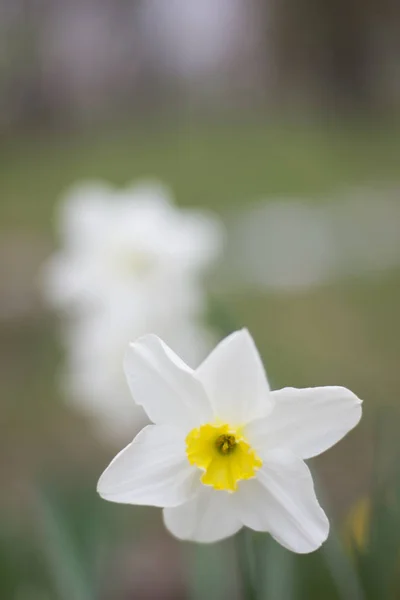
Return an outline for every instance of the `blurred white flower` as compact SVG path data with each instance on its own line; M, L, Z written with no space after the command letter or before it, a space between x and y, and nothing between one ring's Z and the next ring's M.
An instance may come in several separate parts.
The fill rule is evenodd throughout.
M233 224L231 234L232 249L229 253L231 264L237 273L236 279L249 286L264 289L283 289L288 290L311 286L329 280L336 266L336 249L333 229L324 206L316 206L300 200L288 200L282 201L272 201L258 204L240 214Z
M92 418L99 433L111 441L131 440L133 435L148 423L148 418L141 407L133 403L122 367L123 360L129 341L150 331L155 331L167 341L189 364L197 366L205 356L215 341L214 335L203 322L178 310L179 305L178 301L170 307L168 315L150 313L149 306L136 307L136 311L129 306L120 305L119 310L102 311L76 320L64 330L64 342L67 350L62 375L62 385L71 404Z
M168 295L178 286L189 293L184 298L197 302L196 286L198 273L216 257L220 249L222 236L219 221L203 212L178 209L172 203L167 190L158 183L145 182L122 190L116 190L102 183L93 182L79 185L70 191L62 201L58 221L60 230L61 248L49 261L44 271L43 286L48 301L57 307L82 309L94 304L108 306L112 303L118 305L120 298L148 297L148 301L168 304ZM193 287L187 285L193 277Z
M144 411L132 404L122 369L122 361L128 341L149 332L160 334L191 364L198 365L215 341L203 322L207 306L207 300L201 277L203 271L217 256L222 244L222 227L217 219L199 211L179 209L173 205L165 188L159 184L147 182L119 191L99 182L77 185L63 200L59 215L61 249L45 264L43 282L45 297L50 305L66 312L69 318L64 320L61 330L65 352L65 364L62 370L62 385L71 403L92 417L101 433L113 438L130 437L147 422Z
M351 190L341 198L339 202L330 202L329 207L329 215L336 231L336 241L338 249L339 265L340 272L346 275L351 276L367 273L375 273L396 268L400 265L400 238L399 233L400 211L400 188L375 189L361 188Z
M231 536L244 526L260 531L267 531L282 545L295 552L306 553L317 549L328 536L329 523L315 496L311 474L303 460L319 454L337 442L358 423L361 416L361 401L344 387L329 387L302 389L286 388L271 393L259 354L247 329L229 335L194 372L155 335L145 336L130 345L125 361L125 370L130 388L137 404L141 405L154 425L146 426L127 447L116 456L99 480L98 491L103 498L116 502L159 506L164 508L164 520L168 529L178 538L203 542L212 542Z
M224 263L225 274L219 280L225 279L228 286L244 286L252 290L273 290L296 291L334 282L343 278L371 274L398 267L400 263L400 237L397 232L400 218L399 189L351 189L322 202L298 199L271 200L250 206L232 217L229 229L229 246Z

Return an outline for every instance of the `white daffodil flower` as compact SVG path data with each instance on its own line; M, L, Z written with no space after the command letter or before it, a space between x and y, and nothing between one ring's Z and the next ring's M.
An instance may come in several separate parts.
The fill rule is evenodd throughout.
M196 370L192 370L155 335L144 336L130 345L125 362L125 371L135 402L143 407L153 424L144 428L129 445L116 456L99 480L98 493L109 501L163 507L165 525L177 538L202 542L214 542L235 534L242 526L269 533L282 545L295 552L306 553L317 549L327 538L330 524L316 497L311 474L303 460L319 454L333 445L359 422L361 415L361 402L352 392L342 387L270 390L261 359L248 330L241 330L224 339Z
M44 293L49 303L58 308L79 308L101 304L107 306L111 303L118 305L120 297L146 296L149 302L162 296L164 305L175 287L195 288L197 275L216 258L222 244L223 232L218 219L203 211L185 210L175 207L166 188L155 182L143 182L122 190L114 189L101 182L90 182L74 186L61 203L58 218L61 248L45 265L43 280ZM196 291L190 290L191 302Z

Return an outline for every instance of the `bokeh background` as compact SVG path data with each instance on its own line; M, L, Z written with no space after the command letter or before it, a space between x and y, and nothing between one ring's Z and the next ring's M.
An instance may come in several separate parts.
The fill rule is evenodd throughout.
M399 532L398 476L397 472L400 324L400 7L396 1L270 0L83 0L0 0L0 474L0 597L5 600L38 600L242 598L233 544L229 541L208 547L178 543L164 531L159 510L107 504L95 495L97 478L118 448L96 436L89 419L65 403L56 375L63 361L57 318L44 304L39 283L40 267L58 243L53 210L63 191L79 180L101 179L122 187L134 180L156 177L171 187L179 206L207 208L220 216L228 231L225 252L206 282L213 305L210 318L220 337L235 327L248 326L260 349L273 386L346 385L364 399L364 419L356 431L312 465L324 504L335 528L325 551L297 558L271 543L265 547L266 599L399 599L400 546L391 534ZM367 523L374 521L373 543L367 543ZM346 541L350 531L358 548Z

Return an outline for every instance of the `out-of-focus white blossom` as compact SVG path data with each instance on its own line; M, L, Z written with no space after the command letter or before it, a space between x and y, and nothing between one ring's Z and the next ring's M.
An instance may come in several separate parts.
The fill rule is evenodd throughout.
M121 305L120 310L101 311L75 320L64 331L64 340L66 352L61 383L71 404L92 418L99 433L112 441L128 440L149 421L142 408L133 403L122 368L123 359L129 340L151 331L157 331L190 365L197 366L204 358L215 341L214 333L199 318L171 309L169 314L152 314L143 306L139 321L137 312Z
M132 403L122 372L122 359L129 340L150 332L160 335L194 367L199 363L216 340L204 323L207 301L202 279L203 272L218 255L222 242L222 229L218 220L203 212L180 209L174 206L167 190L161 184L146 182L119 191L101 183L92 182L75 186L63 199L58 215L60 248L45 266L43 280L44 293L48 303L66 316L60 330L65 350L65 363L62 369L62 384L72 404L91 416L101 432L112 438L130 437L147 421L143 411Z
M397 230L400 218L399 189L371 190L350 190L322 202L299 199L271 200L253 205L231 217L229 228L229 244L223 277L229 287L242 286L252 289L271 290L277 289L288 291L308 288L353 276L370 275L387 269L396 268L400 265L400 237Z
M114 189L99 181L74 186L62 201L58 215L59 233L62 248L49 260L44 273L44 286L47 299L57 307L74 308L85 308L94 304L100 306L118 305L120 298L148 298L149 302L168 303L168 297L175 286L188 289L192 298L196 301L196 289L198 273L217 256L221 243L221 229L217 220L204 212L179 209L173 205L168 190L158 183L145 182L122 190Z

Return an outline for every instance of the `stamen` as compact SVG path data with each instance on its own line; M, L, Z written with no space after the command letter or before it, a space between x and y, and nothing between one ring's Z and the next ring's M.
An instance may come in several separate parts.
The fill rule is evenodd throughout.
M222 434L216 439L215 444L219 452L225 455L230 453L234 451L237 443L234 435L230 434Z

